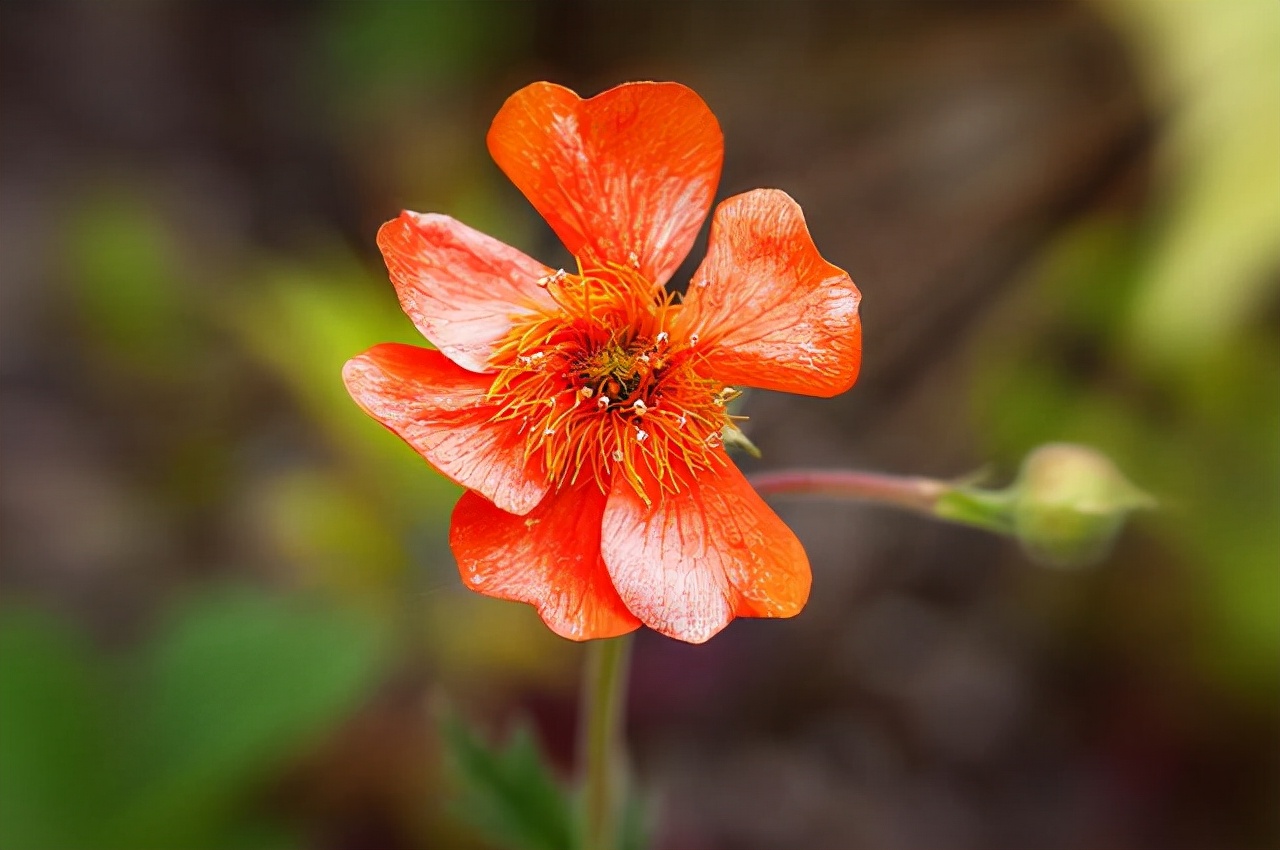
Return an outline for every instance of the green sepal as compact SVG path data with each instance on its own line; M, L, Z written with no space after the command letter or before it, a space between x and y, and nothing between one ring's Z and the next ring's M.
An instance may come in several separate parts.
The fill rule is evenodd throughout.
M742 450L752 457L758 459L762 457L762 453L746 435L734 424L724 426L721 435L723 445L729 450Z
M1001 534L1014 534L1014 526L1011 514L1013 494L1010 490L990 491L971 486L956 486L939 497L934 507L935 516L948 521L968 525Z

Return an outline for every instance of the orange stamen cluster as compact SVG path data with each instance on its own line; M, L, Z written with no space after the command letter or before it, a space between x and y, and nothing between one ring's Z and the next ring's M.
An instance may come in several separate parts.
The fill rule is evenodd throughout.
M562 270L540 280L560 309L531 313L518 321L489 362L498 373L488 394L500 405L496 420L516 422L526 439L526 462L541 461L554 485L575 484L589 474L605 493L614 474L621 472L647 502L659 493L646 493L646 481L656 481L660 490L674 492L684 476L724 461L718 449L723 429L733 421L725 406L738 392L698 373L697 339L674 341L667 329L677 309L672 296L629 267L610 264L569 274Z

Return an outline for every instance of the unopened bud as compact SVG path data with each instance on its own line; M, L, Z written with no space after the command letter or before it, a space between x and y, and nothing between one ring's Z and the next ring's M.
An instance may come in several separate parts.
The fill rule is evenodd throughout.
M1009 509L1014 533L1033 557L1050 565L1064 567L1088 564L1105 557L1131 510L1155 507L1154 500L1126 479L1108 457L1088 447L1070 444L1049 444L1036 449L1024 461L1018 478L1009 492Z

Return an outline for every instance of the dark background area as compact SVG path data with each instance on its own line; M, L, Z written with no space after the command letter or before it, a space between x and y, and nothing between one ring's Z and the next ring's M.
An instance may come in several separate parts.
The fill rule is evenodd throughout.
M718 199L758 186L783 188L800 201L822 254L851 273L863 292L864 367L856 388L833 401L752 393L747 431L765 457L743 467L851 466L951 478L988 466L998 482L1032 446L1059 439L1095 444L1163 504L1129 528L1105 564L1072 572L1036 566L1010 541L865 505L778 501L814 562L814 598L795 621L737 623L701 648L642 633L634 660L629 729L637 776L660 812L659 848L871 848L875 850L1272 848L1279 844L1280 562L1280 6L1266 2L599 3L541 0L525 3L5 3L0 10L0 815L3 848L409 848L482 846L449 816L437 718L456 710L498 734L528 713L561 766L571 764L581 647L551 636L529 609L465 592L445 545L456 490L354 408L338 379L343 361L379 341L414 341L372 242L378 225L404 208L446 212L555 266L564 250L488 158L483 135L506 95L547 78L589 95L629 79L675 79L697 90L721 120L728 147Z

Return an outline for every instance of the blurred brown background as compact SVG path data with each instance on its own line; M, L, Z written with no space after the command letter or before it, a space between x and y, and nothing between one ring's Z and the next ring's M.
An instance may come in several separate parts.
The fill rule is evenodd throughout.
M765 467L847 465L951 478L988 464L1000 478L1035 444L1066 439L1095 444L1162 501L1097 569L1064 573L1032 565L1012 542L859 504L778 503L814 560L815 597L794 622L739 622L702 648L641 634L634 661L630 730L637 772L661 814L657 847L908 850L1277 847L1280 673L1280 5L1265 0L1077 2L538 2L5 3L0 9L0 842L2 848L410 848L482 846L451 818L434 718L454 709L499 732L528 712L561 765L571 763L579 647L551 636L526 607L479 598L461 588L444 541L455 489L355 409L338 380L343 361L380 340L414 341L372 243L377 226L403 208L446 212L554 264L564 251L488 158L483 134L506 95L546 78L588 95L629 79L676 79L698 90L722 121L728 150L720 197L767 185L798 198L822 253L851 272L864 293L865 367L857 387L834 401L754 394L745 408Z

